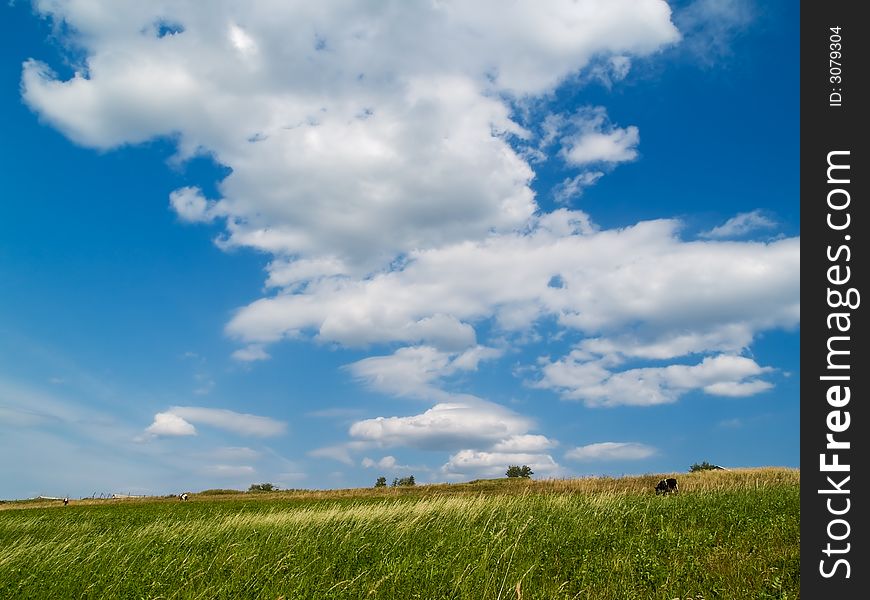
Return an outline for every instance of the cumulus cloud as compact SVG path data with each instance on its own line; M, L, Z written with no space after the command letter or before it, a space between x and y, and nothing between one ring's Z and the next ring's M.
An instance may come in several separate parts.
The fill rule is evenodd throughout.
M196 430L193 424L181 417L170 412L155 414L154 421L151 425L146 428L145 433L155 436L187 436L196 435Z
M650 221L617 230L598 231L583 212L562 209L537 218L530 230L411 253L402 267L361 280L333 277L312 283L302 292L261 299L238 311L226 328L230 334L250 343L266 343L311 332L319 339L353 346L381 342L417 342L421 340L454 348L476 343L472 324L494 317L498 325L507 330L526 330L544 316L554 317L561 326L588 334L613 333L630 324L651 342L680 333L699 342L695 351L704 350L701 340L732 335L744 342L758 330L794 325L799 322L799 239L791 238L768 243L744 242L684 242L676 235L681 223L671 220ZM550 286L553 276L558 276L563 286ZM439 327L425 326L434 319Z
M226 245L250 246L288 258L334 257L362 273L411 249L440 245L519 227L537 210L529 184L534 172L513 148L508 137L528 135L512 117L511 98L542 97L601 57L614 56L613 73L623 72L630 56L645 56L679 40L668 4L661 0L595 0L554 2L543 12L535 2L405 3L395 6L338 2L316 7L266 0L243 4L225 3L205 11L193 0L119 5L109 0L81 3L36 1L38 11L65 25L84 57L74 75L65 81L36 59L26 62L22 74L23 99L39 116L78 143L103 149L169 135L177 141L180 158L206 152L233 171L220 185L221 198L206 206L192 190L178 190L173 202L182 217L197 221L220 214L226 222ZM172 35L161 35L160 23L176 23Z
M421 472L430 471L426 466L416 465L417 466L399 464L395 456L387 455L378 460L375 460L365 456L360 463L364 468L376 468L384 471Z
M561 156L569 165L580 166L597 163L621 163L635 160L638 155L636 148L640 141L638 128L634 126L623 128L612 125L608 120L606 110L601 106L587 108L577 112L568 122L572 132L562 138Z
M243 348L237 350L232 353L233 358L242 362L251 362L263 360L267 360L271 357L265 350L262 345L256 344L251 344Z
M540 452L554 447L557 443L543 435L528 434L522 435L515 435L500 441L494 444L491 449L495 452L508 453L519 453Z
M213 208L214 203L206 200L199 188L193 187L182 187L170 193L170 206L177 214L182 221L194 223L199 222L209 222L214 219Z
M376 467L384 469L391 469L395 467L397 463L395 457L389 455L381 458L380 460L376 461L368 457L362 458L361 465L366 468L372 468Z
M705 358L700 363L693 365L676 364L663 367L638 368L615 372L609 369L606 360L585 360L582 354L573 353L563 359L543 364L541 379L534 384L538 387L557 390L563 398L581 400L588 406L609 407L621 405L646 406L676 402L684 393L699 390L711 395L738 397L752 395L771 388L772 384L756 377L773 370L769 367L762 367L750 358L731 355L720 355Z
M347 366L349 370L358 378L374 389L395 395L434 399L448 398L449 394L443 391L436 385L441 379L457 372L476 370L480 360L496 358L502 354L498 349L476 346L457 353L441 351L429 346L399 348L393 355L366 358Z
M453 450L465 447L488 447L514 436L526 434L533 425L533 421L497 404L469 396L457 397L451 402L440 403L420 414L404 417L380 417L358 421L351 426L349 432L352 438L359 441L373 442L379 446L390 447L402 446L433 450Z
M654 447L634 442L601 442L574 448L565 453L565 459L582 461L639 460L655 455L656 451Z
M226 410L202 407L174 406L165 412L157 413L152 424L146 429L146 433L157 436L196 435L196 430L193 423L206 425L245 436L268 437L282 434L286 429L285 423L266 417Z
M549 454L535 453L491 452L466 449L451 455L447 463L442 466L441 470L443 474L452 479L472 477L499 477L504 476L508 465L528 465L538 477L553 477L562 472L562 468Z
M700 237L711 239L724 239L741 237L760 229L770 229L776 227L777 223L773 220L765 215L761 210L757 209L747 213L741 213L728 220L723 224L700 234Z
M558 445L556 441L539 434L527 433L534 425L533 421L501 405L468 395L442 393L446 400L419 414L402 417L378 417L354 422L349 429L351 440L345 443L319 448L308 452L309 456L334 460L350 465L356 464L354 455L377 448L407 447L431 451L461 451L479 453L478 460L483 456L524 458L532 456L543 472L554 473L559 468L545 452ZM360 462L363 467L411 471L426 471L427 467L402 465L390 454L377 460L365 455ZM461 469L444 466L441 472L452 479L475 472L483 472L485 465L467 463Z

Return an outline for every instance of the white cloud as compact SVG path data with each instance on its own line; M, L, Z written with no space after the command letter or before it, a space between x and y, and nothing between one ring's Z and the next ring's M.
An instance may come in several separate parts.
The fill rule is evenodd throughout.
M226 410L202 407L178 406L173 406L167 412L156 413L154 422L146 429L146 433L154 435L192 435L196 433L193 423L203 424L246 436L268 437L283 434L286 428L285 423L266 417Z
M644 444L633 442L603 442L577 447L565 453L565 459L581 461L639 460L652 456L657 452L655 448Z
M431 469L420 465L415 466L399 464L395 456L387 455L376 461L368 457L364 457L360 464L365 468L376 468L384 471L403 472L425 472Z
M155 414L154 421L151 425L146 428L145 433L155 436L187 436L196 435L196 430L194 425L177 415L170 412Z
M228 35L230 41L239 53L245 56L249 56L255 54L257 51L257 45L256 43L245 30L235 24L230 24Z
M267 0L241 4L224 3L205 10L191 0L122 6L110 0L80 2L37 1L37 10L63 23L84 55L76 75L64 81L35 59L24 64L22 80L23 99L39 116L78 143L103 149L169 135L176 139L181 158L205 152L233 171L220 185L221 198L203 208L200 196L179 197L180 216L199 221L218 214L226 219L226 245L251 246L283 257L318 260L329 255L361 274L379 267L400 253L521 228L536 209L529 183L534 174L527 163L513 150L507 136L527 134L512 118L511 98L541 97L600 57L617 56L616 73L627 57L648 55L680 38L663 0L613 0L557 1L542 10L535 2L405 3L394 6L340 2L311 6ZM157 23L178 23L178 33L159 37Z
M640 141L638 128L634 126L623 128L612 125L608 120L606 110L600 107L588 107L577 112L568 122L572 131L561 139L562 147L561 156L569 165L580 166L598 163L617 163L633 161L639 156L636 147Z
M555 201L560 204L566 204L572 200L580 197L585 189L595 184L604 174L602 171L586 171L573 177L566 178L554 188L553 193Z
M374 389L395 395L435 399L449 398L449 395L439 389L436 385L441 379L457 372L476 370L480 361L495 358L502 353L498 350L481 346L476 346L459 353L444 352L429 346L402 347L391 355L366 358L347 366L349 370L358 378Z
M554 447L556 443L543 435L527 434L523 435L515 435L495 443L490 450L495 452L506 453L529 453L540 452Z
M192 223L201 222L205 223L214 220L215 216L213 210L214 203L205 199L200 189L195 187L182 187L170 193L170 206L178 215L181 220Z
M232 353L232 357L237 360L244 362L251 362L263 360L267 360L272 357L264 350L263 345L257 344L251 344L243 348L237 350Z
M637 333L616 335L611 337L587 338L578 344L578 355L601 356L620 362L624 358L656 359L663 360L691 354L707 352L719 352L738 353L751 345L754 327L748 323L734 322L709 327L701 331L664 332L654 331L639 336Z
M533 453L495 452L480 451L465 449L453 454L441 469L444 474L450 478L454 479L462 477L503 477L508 467L512 465L526 465L532 468L533 473L539 477L556 476L564 470L549 454Z
M691 365L676 364L663 367L636 368L618 372L611 371L606 360L589 360L581 353L573 353L563 359L553 362L546 362L541 368L542 376L535 386L559 391L563 398L581 400L589 406L608 407L622 405L646 406L676 402L682 395L691 391L700 390L708 394L724 396L749 396L771 388L773 384L754 378L773 370L768 367L762 367L749 358L732 355L719 355L705 358L699 364Z
M683 51L691 54L702 65L710 66L722 58L732 55L731 45L735 37L741 34L755 20L757 11L753 0L695 0L678 9L674 15L674 21L678 26L684 37L680 46Z
M406 417L380 417L354 422L349 431L351 437L360 441L372 442L384 447L404 446L435 450L451 450L466 447L487 447L514 436L525 434L532 426L531 420L497 404L468 396L457 397L451 402L440 403L420 414Z
M741 213L709 231L701 233L699 237L711 239L724 239L741 237L760 229L770 229L776 227L777 223L768 217L767 218L761 210L757 209L747 213Z
M397 464L395 457L387 455L376 461L368 457L362 458L361 465L366 468L373 468L375 467L385 469L393 469Z
M611 342L625 341L621 328L631 325L638 345L668 344L697 352L748 343L757 331L775 327L790 327L799 323L800 239L790 238L767 243L751 242L681 241L676 235L680 222L664 220L644 222L618 230L597 231L583 212L562 209L538 218L528 232L492 236L478 243L469 242L411 253L402 267L361 280L338 277L313 282L300 292L261 299L238 311L226 328L230 334L250 343L266 343L311 332L319 339L353 346L382 342L436 342L454 348L477 343L473 324L493 317L506 330L527 331L539 318L554 316L561 326L590 335L605 333ZM562 287L549 286L554 275L562 281ZM423 327L432 320L438 327Z

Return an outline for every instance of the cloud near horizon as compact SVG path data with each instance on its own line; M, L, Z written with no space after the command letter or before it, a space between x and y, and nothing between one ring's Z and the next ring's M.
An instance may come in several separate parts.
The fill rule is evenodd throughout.
M565 453L565 458L570 460L583 461L640 460L653 456L657 451L654 447L644 444L633 442L601 442L574 448Z

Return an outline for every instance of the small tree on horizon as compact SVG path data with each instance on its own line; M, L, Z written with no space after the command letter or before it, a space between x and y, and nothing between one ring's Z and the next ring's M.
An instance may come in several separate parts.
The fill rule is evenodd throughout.
M718 467L706 461L701 462L703 463L695 463L690 466L690 472L695 472L707 470L714 470L718 469Z
M252 484L249 488L248 492L265 492L278 491L278 488L271 483L263 483L259 484Z
M512 465L508 467L506 473L507 477L512 478L530 478L534 474L531 468L527 465Z
M386 478L383 476L379 476L381 477L378 477L375 483L374 487L378 488L379 487L386 487L387 483L386 482Z

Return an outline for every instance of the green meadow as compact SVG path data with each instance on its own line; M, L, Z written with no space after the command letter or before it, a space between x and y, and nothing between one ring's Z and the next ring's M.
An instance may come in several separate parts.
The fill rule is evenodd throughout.
M198 493L185 502L175 498L73 501L66 508L58 502L7 502L0 504L0 598L71 599L83 598L322 599L658 599L794 599L799 597L799 470L765 468L678 474L680 493L657 497L653 491L656 481L668 475L562 480L495 480L414 487L266 493Z

